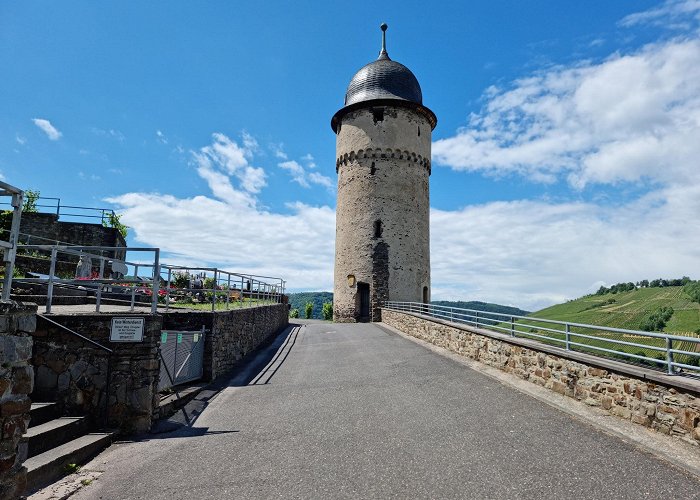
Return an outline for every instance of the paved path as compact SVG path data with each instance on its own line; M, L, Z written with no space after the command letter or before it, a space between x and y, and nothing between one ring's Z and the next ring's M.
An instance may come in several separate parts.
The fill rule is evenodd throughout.
M264 374L243 373L211 401L192 426L137 442L114 445L88 466L106 471L75 496L79 499L324 498L700 498L700 481L636 448L494 380L375 325L341 325L312 322L293 331L282 354Z

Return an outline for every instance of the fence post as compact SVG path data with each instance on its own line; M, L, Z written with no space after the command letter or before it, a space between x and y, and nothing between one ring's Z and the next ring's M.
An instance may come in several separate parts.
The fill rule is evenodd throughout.
M130 311L132 312L134 311L135 301L135 292L138 280L138 271L139 265L135 263L134 268L134 283L132 283L132 291L131 296Z
M100 266L98 278L100 281L98 285L96 296L96 312L100 312L101 299L102 291L102 285L101 281L104 276L104 268L105 260L101 255L100 262Z
M476 312L475 317L475 326L478 327L479 327L479 311L474 311Z
M56 265L57 247L53 246L51 253L51 259L49 277L48 287L47 294L46 313L51 313L51 309L53 292L53 284Z
M670 376L674 374L673 365L673 353L671 352L672 346L672 339L666 336L666 349L667 351L666 355L667 367L667 372Z
M512 315L510 318L510 323L511 337L515 337L515 327L514 318Z
M226 301L226 310L230 309L229 308L230 301L231 285L231 277L230 273L227 273L227 280Z
M170 311L169 310L170 295L171 287L171 281L172 269L168 267L168 273L167 277L165 301L166 303L166 312Z
M217 300L216 293L218 286L217 270L214 270L214 283L212 293L212 312L216 311L215 310Z
M570 349L570 325L566 322L565 328L566 332L565 333L565 347L568 352Z
M152 297L151 314L156 314L157 310L160 282L160 265L159 261L160 255L160 250L156 248L155 253L155 258L153 270L152 293Z

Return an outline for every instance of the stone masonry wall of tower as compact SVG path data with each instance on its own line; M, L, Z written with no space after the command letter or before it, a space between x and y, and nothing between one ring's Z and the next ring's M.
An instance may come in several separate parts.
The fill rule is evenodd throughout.
M342 117L336 140L338 183L336 218L336 245L334 299L334 320L344 322L360 320L360 296L358 290L362 283L370 285L370 320L379 320L379 308L382 301L391 300L422 302L424 286L430 291L429 208L429 186L431 143L431 126L427 117L418 110L401 106L371 106L351 111Z

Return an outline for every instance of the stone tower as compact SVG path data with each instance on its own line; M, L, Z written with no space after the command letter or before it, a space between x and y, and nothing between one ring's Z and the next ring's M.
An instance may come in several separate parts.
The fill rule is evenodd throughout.
M422 92L417 79L408 68L390 59L386 50L386 24L382 24L382 47L378 59L361 68L351 80L346 93L344 107L333 116L331 126L336 135L336 168L338 175L334 285L334 319L339 322L380 321L380 306L386 300L399 301L430 302L429 197L429 178L431 171L431 134L437 123L436 115L422 104Z

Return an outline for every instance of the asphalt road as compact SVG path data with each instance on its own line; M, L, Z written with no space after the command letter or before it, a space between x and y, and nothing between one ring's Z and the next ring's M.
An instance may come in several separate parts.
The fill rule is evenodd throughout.
M114 445L89 465L105 469L103 474L74 497L80 499L304 498L674 498L700 498L699 480L631 445L494 380L374 325L311 323L298 328L275 345L282 351L263 374L258 369L240 373L224 390L210 400L192 426L139 441Z

